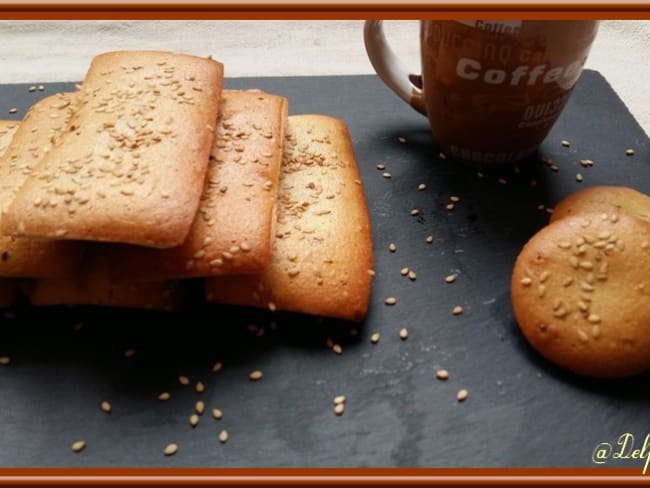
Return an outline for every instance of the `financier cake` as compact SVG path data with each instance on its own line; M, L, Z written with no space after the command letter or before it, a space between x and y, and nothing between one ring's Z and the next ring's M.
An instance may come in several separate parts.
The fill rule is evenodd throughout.
M584 213L558 220L545 227L529 240L516 260L511 282L511 297L515 316L521 330L531 345L549 360L578 374L596 377L623 377L650 370L650 275L647 264L650 260L650 223L630 215L614 213Z

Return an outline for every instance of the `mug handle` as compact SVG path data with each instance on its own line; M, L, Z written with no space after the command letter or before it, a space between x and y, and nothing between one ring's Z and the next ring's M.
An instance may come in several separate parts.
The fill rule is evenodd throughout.
M417 111L426 116L426 111L421 76L408 73L408 69L395 54L387 43L382 20L366 20L364 26L364 39L367 55L374 69L386 85Z

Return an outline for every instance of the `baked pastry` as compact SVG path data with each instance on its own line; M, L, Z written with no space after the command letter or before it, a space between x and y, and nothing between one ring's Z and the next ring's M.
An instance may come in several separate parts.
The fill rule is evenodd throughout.
M0 232L16 236L120 242L157 247L178 246L185 240L197 210L215 132L214 128L223 79L223 65L211 59L157 51L122 51L103 54L94 58L78 94L78 105L60 141L47 153L19 191L1 222Z
M70 119L75 101L75 95L67 93L60 93L43 99L32 106L21 123L13 122L14 133L10 143L0 158L0 210L4 212L46 153L57 144ZM83 247L79 242L44 241L0 235L0 276L21 277L54 277L72 273L79 265ZM32 205L50 206L50 199L33 200ZM0 223L5 219L4 213L0 213ZM57 197L63 199L70 198L70 194Z
M97 245L88 248L81 271L71 278L39 279L27 280L22 283L22 288L32 305L37 306L66 305L90 305L159 310L175 310L181 305L184 294L181 284L173 281L142 283L116 283L111 279L109 269L109 262L106 258L103 246Z
M10 143L13 136L18 126L18 121L0 120L0 159ZM9 306L13 303L15 296L15 285L14 281L0 278L0 308L4 308Z
M650 222L650 196L628 187L620 186L594 186L576 192L563 199L555 208L551 216L550 222L570 216L587 212L628 213L644 220Z
M275 235L270 264L262 274L249 276L227 276L206 279L206 300L214 302L262 307L360 321L366 314L371 288L373 259L370 222L362 185L347 127L342 121L322 115L289 116L280 177Z
M576 373L597 377L622 377L650 370L650 276L647 264L650 260L650 223L623 213L585 213L555 221L531 238L517 258L511 280L511 296L515 317L523 333L532 346L551 361Z
M160 280L242 273L260 273L270 261L272 236L273 210L276 200L282 150L288 108L286 98L257 91L223 91L216 138L212 149L199 209L187 238L181 246L165 250L123 245L112 248L110 256L112 272L116 278L126 280Z

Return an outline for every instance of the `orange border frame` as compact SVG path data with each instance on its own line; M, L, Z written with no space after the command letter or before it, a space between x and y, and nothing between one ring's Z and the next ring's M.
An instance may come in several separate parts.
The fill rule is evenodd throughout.
M426 486L430 485L463 486L487 485L494 486L516 486L524 484L539 486L567 485L598 486L649 485L650 475L643 475L641 467L615 469L607 468L406 468L180 468L0 468L0 485L22 486L83 485L121 486L128 485L185 486L190 485L253 486L300 486L307 485L330 486ZM41 0L24 3L4 3L0 0L0 20L76 20L93 19L116 20L168 19L179 20L215 20L238 19L257 20L296 19L307 20L410 19L441 18L482 18L589 19L650 19L650 3L630 1L623 3L563 3L559 0L532 3L461 1L393 3L388 0L377 3L347 3L343 0L337 2L301 3L295 2L273 3L261 1L213 3L200 1L186 4L162 3L130 3L126 0L117 2L54 3Z

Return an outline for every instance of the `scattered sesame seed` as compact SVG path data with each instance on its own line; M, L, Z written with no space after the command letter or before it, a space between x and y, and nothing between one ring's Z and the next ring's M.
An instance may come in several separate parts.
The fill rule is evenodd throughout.
M417 191L422 191L426 190L426 184L422 183L420 184L419 184L417 189L419 190Z
M202 393L205 391L205 387L203 383L204 382L198 381L197 382L195 386L195 391L198 393Z
M497 182L503 185L507 184L507 180L504 178L500 178L496 181L499 181Z
M559 170L559 166L558 166L554 164L553 164L548 167L554 172L558 172Z
M11 359L10 357L5 355L6 356L0 356L0 365L8 365L11 363Z
M46 88L42 85L39 85L38 88L39 91L44 91L45 89Z
M452 311L453 315L458 315L462 314L464 310L462 306L455 306Z
M178 377L178 380L180 384L185 386L190 384L190 381L188 377L183 375L182 375Z
M410 215L413 216L418 216L420 212L419 209L413 209L410 211Z
M223 414L221 410L217 408L213 408L212 411L212 416L215 420L219 420L223 418Z
M333 352L334 352L339 355L342 354L343 351L341 346L338 344L334 344L332 347Z
M394 243L390 243L388 247L389 251L394 253L396 250L397 249L395 244Z
M71 448L73 452L77 453L81 451L86 447L86 444L84 440L79 440L72 443Z
M590 167L594 164L592 160L586 159L582 159L584 160L580 160L580 165L584 167Z
M373 344L377 344L379 342L380 338L380 334L377 332L375 333L373 333L370 338L370 342Z
M387 172L383 172L385 173L382 173L382 175L385 179L389 179L393 177L392 176L391 173Z
M340 403L335 405L334 410L335 414L338 416L342 415L344 413L345 405L344 403Z
M433 237L434 236L430 235L426 237L426 241L429 245L430 244L433 242Z
M178 449L178 445L174 443L171 443L165 447L163 452L165 456L171 456L177 453Z
M377 164L376 167L377 170L381 170L381 171L385 170L386 166L385 164Z
M456 203L460 202L460 197L456 196L457 195L453 195L449 197L450 201Z
M440 380L446 380L449 378L449 374L447 370L443 369L441 369L436 372L436 378Z
M408 337L408 332L407 328L402 328L399 333L399 335L402 340L406 340Z
M391 306L396 304L397 303L397 299L394 297L387 297L385 300L385 304Z
M9 108L9 113L12 114L18 113L17 112L17 108L11 108L10 110Z
M100 405L101 406L101 410L105 412L106 413L111 413L112 409L112 405L107 401L102 401Z
M249 379L252 381L257 381L261 379L263 375L263 372L259 370L255 370L249 374Z
M346 396L344 395L337 395L333 400L334 405L342 404L345 403L346 399Z
M457 275L456 274L452 274L447 276L446 275L445 282L449 284L456 282Z
M200 417L196 414L192 414L189 418L189 422L192 427L196 427L198 424L200 420Z
M229 437L229 435L227 431L225 430L221 430L218 436L219 443L225 443L228 441Z
M168 392L162 392L158 395L157 399L161 401L166 401L170 399L171 397L170 393Z
M439 158L442 160L446 160L447 158L447 156L442 152L439 153Z
M403 276L407 276L409 272L410 271L408 267L405 267L400 270L400 274Z
M212 372L218 372L222 370L223 366L222 362L218 361L214 363L214 364L212 367Z
M571 143L570 142L566 140L562 140L561 143L562 146L566 147L570 147L571 145Z
M446 205L446 209L450 211L454 210L455 206L453 203L450 203Z
M577 173L576 176L576 181L581 182L583 181L583 177L581 173Z
M627 156L631 156L635 154L635 151L632 149L627 149L625 153Z
M402 137L398 137L398 141L403 144L407 142L406 138Z
M37 88L35 87L37 86L30 86L28 89L29 92L32 93L30 92L35 92Z
M412 270L411 269L408 273L408 277L411 281L415 281L417 277L416 273Z
M458 391L457 396L456 396L458 401L461 402L465 401L468 397L469 393L466 389L462 389Z
M204 402L199 400L195 404L195 411L198 415L202 415L204 413L205 409L205 404Z

